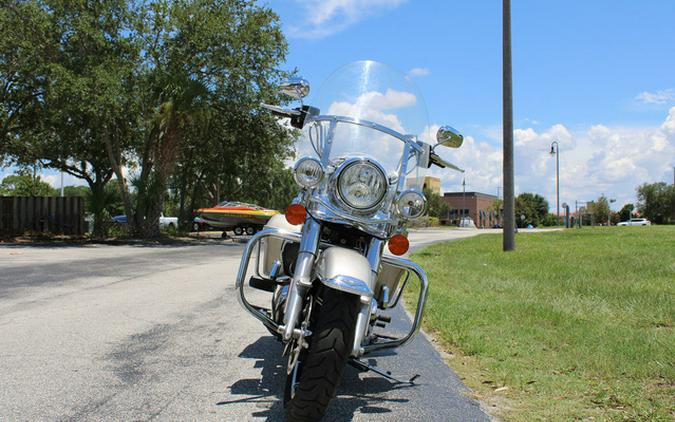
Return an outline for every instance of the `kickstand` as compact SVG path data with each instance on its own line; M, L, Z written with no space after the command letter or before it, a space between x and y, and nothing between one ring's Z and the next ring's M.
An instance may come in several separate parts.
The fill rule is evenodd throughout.
M371 371L391 381L395 384L402 384L415 385L414 381L421 375L416 374L407 381L402 381L392 376L390 371L383 372L375 366L371 366L363 361L353 358L348 361L350 365L359 370L366 371Z

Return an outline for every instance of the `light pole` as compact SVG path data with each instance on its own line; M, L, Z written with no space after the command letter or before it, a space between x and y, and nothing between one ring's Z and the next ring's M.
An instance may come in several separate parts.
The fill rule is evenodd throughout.
M559 185L559 145L557 141L552 141L551 147L550 154L556 156L556 192L557 214L557 222L560 226L560 208Z
M467 213L468 214L466 209L465 192L465 187L466 185L465 180L464 178L462 183L463 191L463 195L462 197L463 201L462 200L463 206L462 213L462 217L460 221L460 225L461 227L461 223L464 219L465 213Z

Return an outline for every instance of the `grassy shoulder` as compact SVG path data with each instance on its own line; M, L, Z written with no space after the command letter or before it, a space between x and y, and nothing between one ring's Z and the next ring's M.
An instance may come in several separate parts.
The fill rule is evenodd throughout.
M675 310L675 227L653 227L601 228L519 235L516 252L501 252L501 235L484 235L460 241L433 245L414 254L412 258L424 267L430 279L430 290L424 325L450 354L449 363L481 398L495 407L495 414L509 420L568 420L592 418L596 420L666 420L675 418L675 388L673 315ZM416 292L408 292L409 299Z

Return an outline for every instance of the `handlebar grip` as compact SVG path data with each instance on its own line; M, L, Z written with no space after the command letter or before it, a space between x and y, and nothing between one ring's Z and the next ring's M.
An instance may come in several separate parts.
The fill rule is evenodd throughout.
M430 155L430 161L431 163L436 165L441 168L445 168L446 167L443 162L438 155L432 152Z

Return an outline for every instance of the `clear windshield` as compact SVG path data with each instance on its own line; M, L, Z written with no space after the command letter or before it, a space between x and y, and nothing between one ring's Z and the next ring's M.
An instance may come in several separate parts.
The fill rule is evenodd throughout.
M381 125L402 135L411 135L415 138L428 139L428 119L425 105L418 89L405 75L382 63L371 61L358 61L342 67L332 74L307 103L320 109L320 115L342 116L363 121L368 121ZM298 145L298 154L318 157L326 161L346 156L364 155L369 156L379 162L385 169L390 177L399 176L405 143L394 135L372 127L345 122L338 122L331 137L330 122L320 121L306 125ZM406 175L409 184L418 177L416 156L408 161Z

